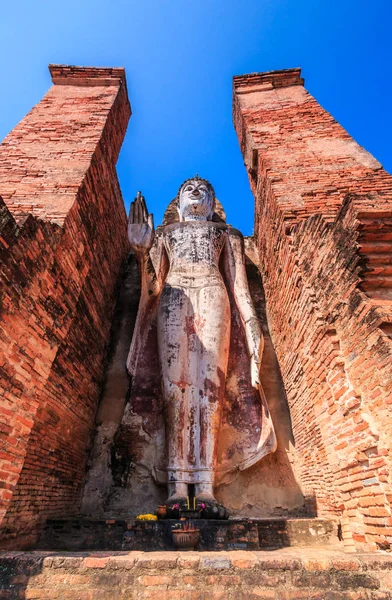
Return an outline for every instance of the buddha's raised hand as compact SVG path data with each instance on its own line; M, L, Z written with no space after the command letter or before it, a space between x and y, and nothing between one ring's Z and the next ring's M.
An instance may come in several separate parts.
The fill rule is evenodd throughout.
M148 213L144 197L138 192L137 196L131 204L128 225L128 237L133 250L136 252L142 252L150 249L152 246L154 238L154 232L153 215Z

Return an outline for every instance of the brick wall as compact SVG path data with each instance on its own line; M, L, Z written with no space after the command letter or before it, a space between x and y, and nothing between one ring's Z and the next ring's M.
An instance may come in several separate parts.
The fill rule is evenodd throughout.
M289 402L297 452L302 458L296 473L305 496L315 497L319 516L335 515L341 519L343 535L349 545L352 541L370 548L389 548L392 541L390 458L392 387L392 178L373 157L357 144L305 89L298 69L234 77L234 120L256 204L255 229L267 302L269 323Z
M0 313L0 451L2 547L26 546L34 542L39 524L49 516L74 514L78 509L92 427L102 382L118 276L127 251L126 217L115 166L130 114L124 71L120 69L103 69L50 66L54 86L5 139L0 149L0 263L2 286Z
M9 600L27 599L32 600L89 600L101 597L116 600L135 598L142 600L312 600L392 600L392 559L387 555L358 554L349 556L337 551L318 550L301 548L296 550L271 552L232 551L226 552L90 552L67 554L52 552L50 556L41 552L15 554L4 552L0 558L0 596Z

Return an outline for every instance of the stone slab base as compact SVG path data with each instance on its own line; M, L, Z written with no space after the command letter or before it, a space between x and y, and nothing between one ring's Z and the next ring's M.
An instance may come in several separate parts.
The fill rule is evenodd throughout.
M278 548L288 546L318 546L338 543L336 527L333 521L322 519L244 519L223 521L199 519L193 522L195 527L200 529L200 540L196 549L201 551L218 550L254 550ZM61 550L134 550L150 551L174 549L171 530L179 522L174 520L152 521L120 521L114 520L104 521L84 519L48 520L38 546L40 549Z
M7 600L25 599L30 600L91 600L96 599L125 600L181 600L258 600L262 599L285 600L392 600L392 556L385 553L348 555L332 549L289 549L272 551L195 552L108 552L62 553L37 551L29 552L0 553L0 598Z

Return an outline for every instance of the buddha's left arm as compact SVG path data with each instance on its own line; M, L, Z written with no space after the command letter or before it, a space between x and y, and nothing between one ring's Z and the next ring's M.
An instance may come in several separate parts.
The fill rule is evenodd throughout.
M251 360L251 366L252 382L256 388L259 384L259 367L263 350L263 336L250 293L248 283L245 266L245 259L244 242L242 234L238 230L230 229L227 242L223 251L223 265L226 278L231 289L245 330L247 346Z

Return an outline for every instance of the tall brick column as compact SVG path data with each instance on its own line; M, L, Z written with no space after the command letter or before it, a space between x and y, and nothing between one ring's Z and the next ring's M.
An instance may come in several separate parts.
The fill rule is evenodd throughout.
M392 542L391 486L392 384L392 178L370 154L360 147L305 89L298 69L234 77L234 120L255 200L255 235L262 267L271 331L283 376L291 413L297 451L302 458L298 479L309 502L316 501L318 515L335 515L341 520L343 536L348 545L355 543L370 548L389 548Z
M0 322L0 488L2 531L2 547L23 547L34 542L40 523L49 516L72 515L78 508L91 432L104 373L104 366L119 273L128 248L126 233L126 215L115 169L115 165L130 115L124 70L72 67L51 65L50 70L54 86L5 139L0 147L0 252L1 291Z

